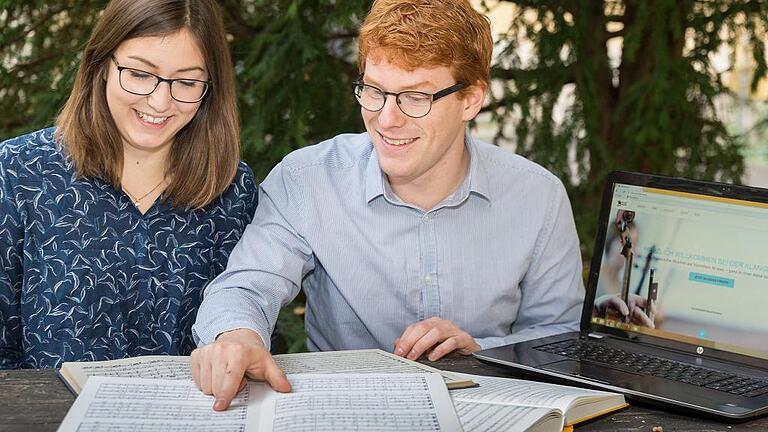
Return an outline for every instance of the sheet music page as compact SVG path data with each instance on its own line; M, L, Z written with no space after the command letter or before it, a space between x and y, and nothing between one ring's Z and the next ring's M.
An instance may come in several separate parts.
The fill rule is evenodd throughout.
M417 432L458 431L462 429L442 377L436 373L402 374L301 374L287 375L293 387L291 394L276 393L264 384L253 395L263 401L260 414L260 430L279 432L351 431L372 431L389 432L402 431Z
M133 432L157 431L170 432L193 432L202 430L216 432L242 432L257 429L257 406L248 404L253 389L249 386L239 393L228 410L223 412L215 412L212 408L215 398L205 395L190 381L92 376L62 422L58 431L98 432L102 431Z
M534 425L538 423L542 430L561 432L563 423L562 416L559 410L533 407L489 404L454 400L454 405L465 432L498 432L527 431Z
M67 371L71 373L78 383L83 383L91 376L108 376L169 379L192 380L188 356L144 356L125 359L95 362L75 362L67 364Z
M62 422L59 431L98 432L102 431L135 432L155 431L172 432L212 431L217 432L238 432L261 431L267 432L364 431L460 432L462 428L441 375L431 374L296 374L287 376L293 387L292 393L278 393L262 382L249 382L245 389L239 393L229 409L223 412L213 411L214 397L203 395L191 381L92 376Z
M395 355L379 349L368 349L364 350L355 350L286 354L273 356L276 362L287 374L294 373L418 373L429 372L438 373L445 377L446 382L455 382L468 380L453 373L442 371Z

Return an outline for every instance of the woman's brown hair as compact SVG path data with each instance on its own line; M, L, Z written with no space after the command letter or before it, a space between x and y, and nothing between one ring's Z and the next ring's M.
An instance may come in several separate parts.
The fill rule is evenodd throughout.
M193 119L177 133L169 155L168 172L170 183L164 195L177 207L201 208L211 202L227 188L235 176L239 160L239 132L233 70L222 17L218 5L212 0L112 0L103 12L85 47L72 91L56 122L57 134L68 156L73 162L78 176L100 177L119 189L123 163L122 140L106 102L106 71L114 52L123 41L134 38L169 35L185 29L193 35L203 56L212 84Z

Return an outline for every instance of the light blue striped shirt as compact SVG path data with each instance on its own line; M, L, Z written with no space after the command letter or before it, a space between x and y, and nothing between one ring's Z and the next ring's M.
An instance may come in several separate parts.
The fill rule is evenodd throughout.
M200 345L212 342L223 331L246 327L257 331L268 345L280 308L290 302L303 287L307 300L305 322L310 350L378 348L392 351L394 341L410 324L433 316L451 320L470 335L484 348L577 329L584 294L579 246L570 204L562 183L544 168L517 155L467 137L465 141L470 154L469 173L458 190L427 213L402 202L391 190L367 134L344 134L317 145L294 151L278 164L260 186L258 207L253 220L230 256L227 269L208 286L192 332Z

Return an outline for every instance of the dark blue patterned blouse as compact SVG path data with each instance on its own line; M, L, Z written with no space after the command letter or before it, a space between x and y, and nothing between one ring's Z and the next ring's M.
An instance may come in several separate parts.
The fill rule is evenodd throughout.
M0 143L0 368L26 368L59 367L62 361L101 360L153 354L187 355L195 347L190 331L206 284L225 269L229 254L254 214L257 197L253 174L245 164L241 163L233 184L217 199L202 210L178 209L160 200L142 216L123 192L98 179L76 178L71 162L65 160L53 136L54 129L46 129Z

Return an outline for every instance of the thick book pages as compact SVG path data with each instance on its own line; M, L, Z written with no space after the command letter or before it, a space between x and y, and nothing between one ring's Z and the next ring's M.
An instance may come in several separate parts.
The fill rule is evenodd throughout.
M472 381L461 377L457 374L443 371L412 361L378 349L355 350L274 355L276 362L287 374L298 373L436 373L442 375L449 389L470 387L476 384ZM68 387L75 393L79 394L90 376L107 376L192 380L188 356L143 356L110 361L88 362L64 362L58 373Z
M477 383L478 387L455 390L450 393L465 432L505 431L558 432L581 422L628 406L622 394L522 380L461 374L460 375Z
M291 393L277 393L264 383L252 381L240 392L230 408L222 413L211 410L215 399L200 392L191 381L111 377L91 377L59 427L59 432L80 431L180 431L254 432L289 431L293 432L326 431L367 431L460 432L462 429L442 377L435 373L405 374L293 374L287 376L293 387Z

